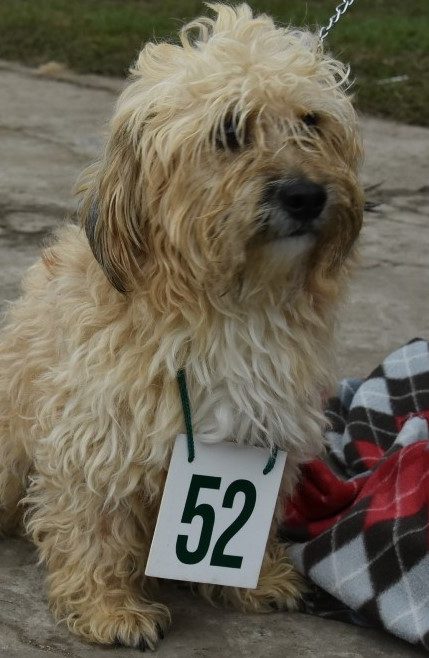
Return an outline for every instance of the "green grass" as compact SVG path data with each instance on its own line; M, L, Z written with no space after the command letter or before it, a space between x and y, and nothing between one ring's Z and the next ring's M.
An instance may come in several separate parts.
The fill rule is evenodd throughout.
M34 66L53 60L63 63L76 71L119 76L124 75L144 42L155 37L173 39L182 22L205 11L201 1L191 0L0 0L0 58L15 60ZM358 106L366 112L416 124L429 125L429 27L428 0L357 0L328 37L328 45L335 55L351 64L356 83L355 87ZM280 22L314 26L324 24L339 0L249 0L254 9L266 11L275 16ZM407 76L407 80L395 83L379 84L384 80L395 76Z

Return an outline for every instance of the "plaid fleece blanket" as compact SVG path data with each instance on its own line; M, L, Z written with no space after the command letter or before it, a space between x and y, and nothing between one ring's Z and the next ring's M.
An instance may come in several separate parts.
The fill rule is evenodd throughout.
M368 625L377 625L404 639L429 649L429 343L417 338L391 354L364 380L345 380L340 383L337 396L328 403L327 414L332 427L326 436L328 447L326 459L313 461L303 468L302 479L286 508L286 519L282 534L290 544L289 553L297 569L315 586L305 601L306 612Z

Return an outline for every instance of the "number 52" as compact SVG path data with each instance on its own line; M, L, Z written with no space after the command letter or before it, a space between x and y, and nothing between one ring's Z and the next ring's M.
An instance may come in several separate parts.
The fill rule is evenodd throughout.
M200 489L220 489L221 481L220 477L193 474L182 516L181 522L189 524L199 515L202 519L203 523L198 546L194 551L189 551L187 547L188 536L180 534L177 538L176 547L176 555L183 564L196 564L203 560L209 549L215 522L215 511L212 506L206 503L196 504ZM240 569L244 557L233 555L225 555L224 551L227 544L232 538L248 521L255 507L256 499L256 488L250 480L239 479L232 482L226 490L222 504L223 508L232 508L236 494L240 492L245 495L244 505L238 516L220 536L216 542L211 556L210 565Z

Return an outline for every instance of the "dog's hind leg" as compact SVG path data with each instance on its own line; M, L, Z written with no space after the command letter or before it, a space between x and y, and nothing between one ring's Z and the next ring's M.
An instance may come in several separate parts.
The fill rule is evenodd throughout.
M21 528L22 509L19 503L24 496L27 476L31 462L27 454L24 443L24 437L29 435L30 423L25 417L26 410L19 406L18 399L28 398L27 391L22 385L16 399L11 393L11 382L15 376L18 380L22 369L13 349L12 341L5 340L0 346L0 537L5 535L14 534Z
M144 578L144 569L150 542L149 534L152 530L152 513L144 504L144 496L138 491L106 505L104 494L92 492L78 471L72 473L63 463L49 475L42 472L50 467L37 465L39 473L33 478L26 501L29 505L26 526L37 546L48 571L48 595L51 608L57 619L65 621L70 631L87 641L108 645L123 645L141 649L154 648L169 624L170 614L165 606L150 600L149 590L154 580ZM67 478L61 473L69 470Z
M27 474L30 468L30 464L23 446L19 440L14 438L10 431L10 423L6 423L0 416L0 536L14 534L19 531L21 526L22 512L20 502L24 495L26 483Z
M0 328L0 537L19 533L22 528L23 507L19 504L25 494L27 476L32 464L26 448L29 444L30 428L35 419L29 417L35 414L30 409L29 402L32 397L30 391L36 373L34 356L32 357L31 340L31 327L34 320L34 307L18 302L6 317L10 323Z

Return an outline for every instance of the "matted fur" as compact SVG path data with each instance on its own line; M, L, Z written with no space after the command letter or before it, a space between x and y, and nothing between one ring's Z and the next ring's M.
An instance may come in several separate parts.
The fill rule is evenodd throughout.
M324 420L320 399L332 382L335 312L362 217L362 195L356 176L360 150L355 115L347 94L347 69L324 52L316 35L276 26L268 16L253 17L249 6L212 5L215 18L202 18L182 29L180 45L148 44L139 55L128 86L118 101L103 158L82 177L80 213L84 229L67 225L25 277L23 297L11 306L0 342L0 532L12 532L20 522L22 504L26 507L25 526L48 569L49 600L57 617L66 620L70 629L91 641L153 647L170 618L167 608L150 600L151 579L144 579L144 568L174 437L185 429L175 376L179 368L186 367L195 432L207 441L231 440L270 447L276 445L289 452L282 491L291 492L299 464L321 452ZM259 239L264 208L260 203L268 182L301 175L327 186L328 200L320 235L267 242ZM301 586L276 538L274 524L258 590L200 587L205 596L234 603L243 609L256 610L295 606ZM235 120L241 148L232 152L221 146L226 116ZM321 124L315 131L301 119L309 113L320 115Z

